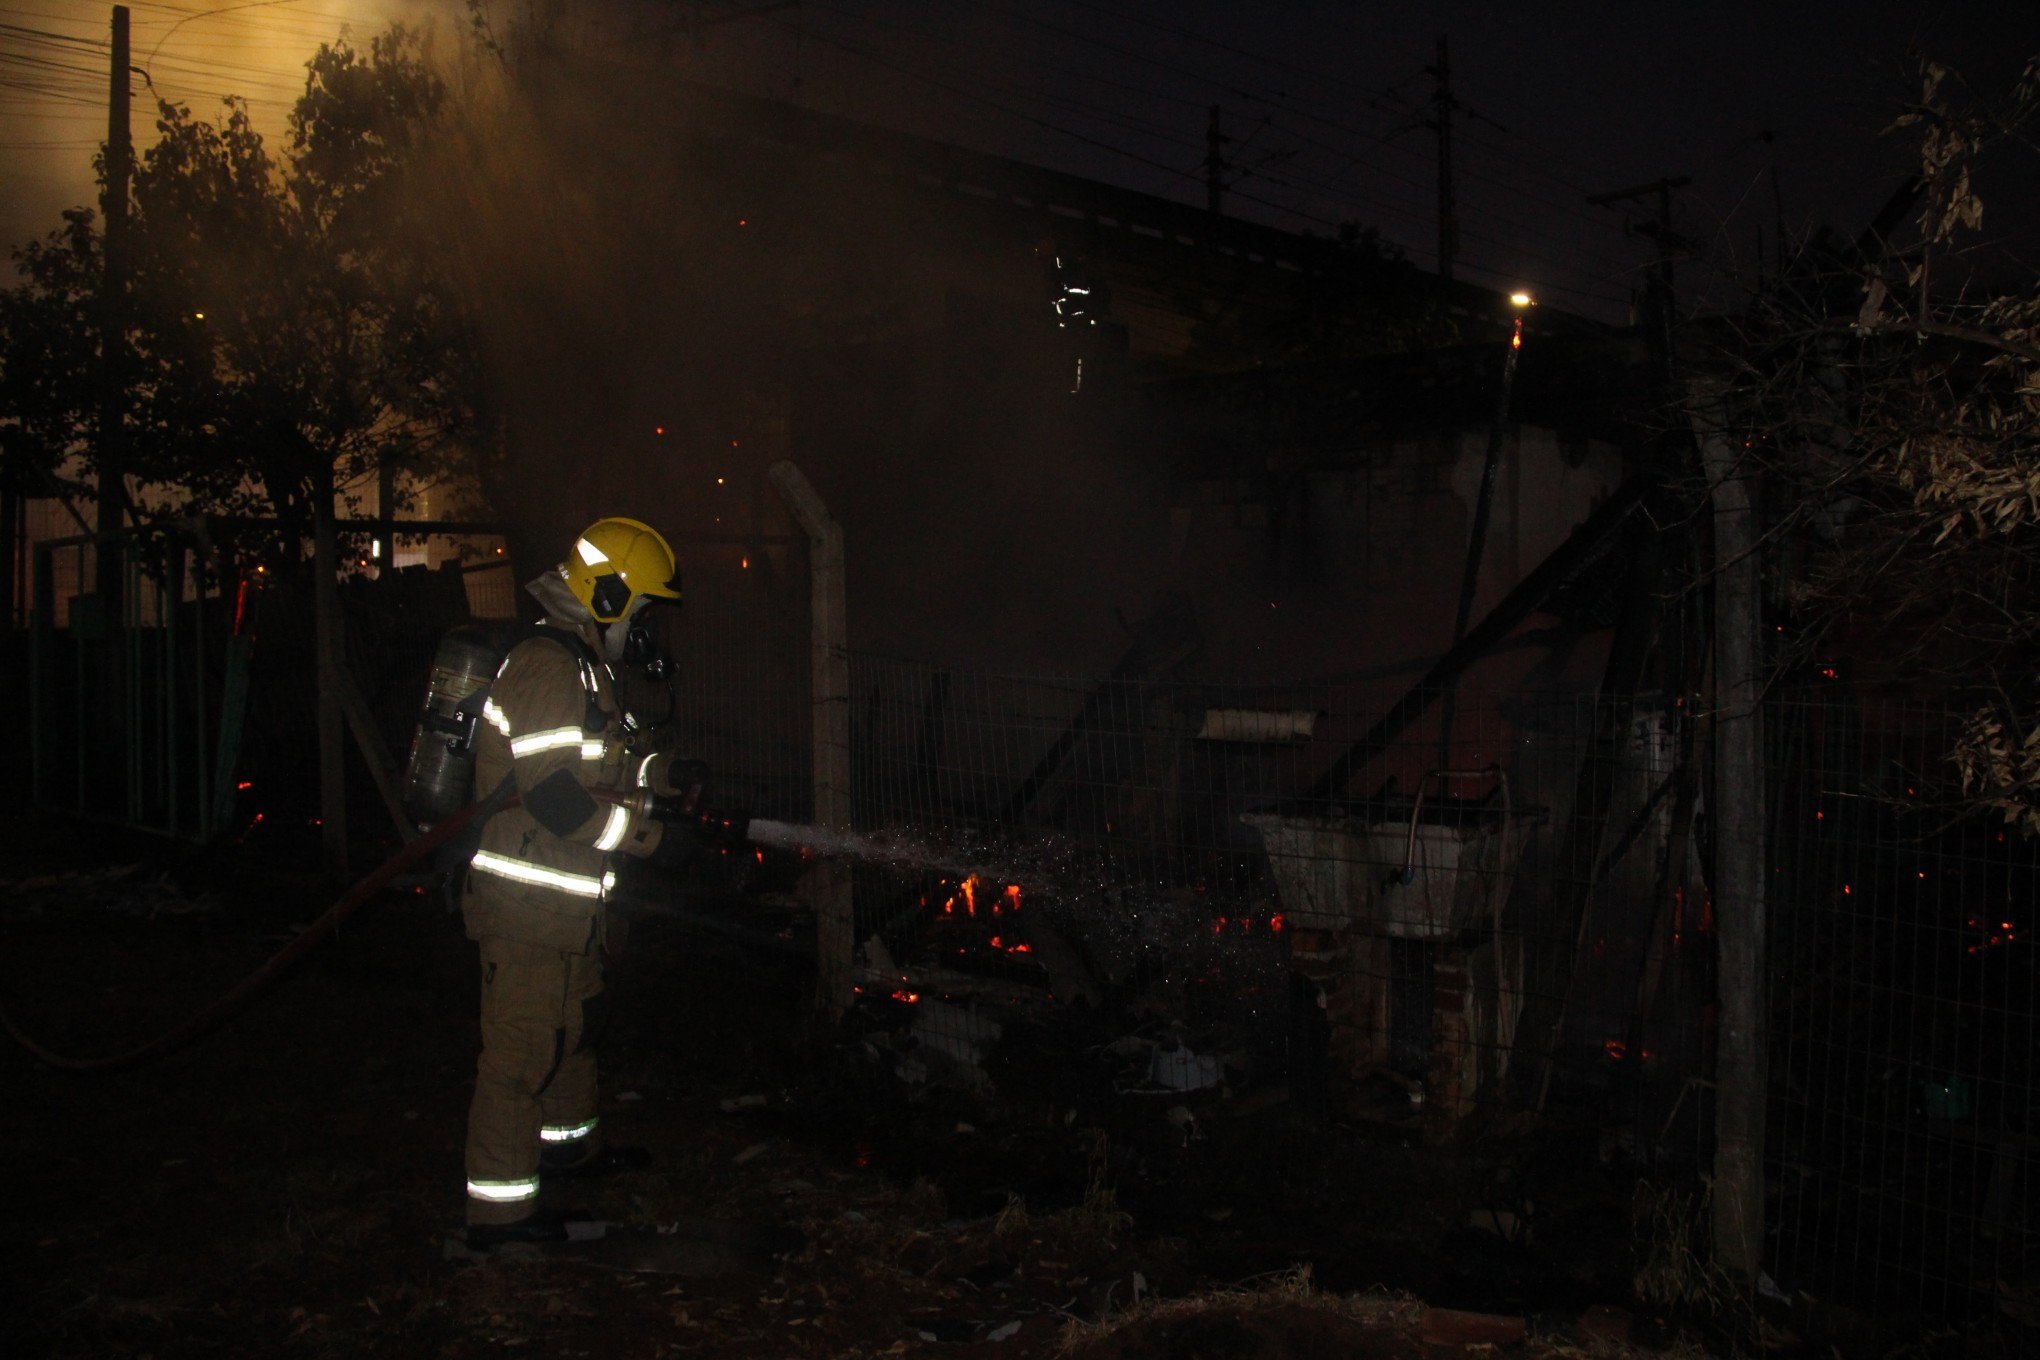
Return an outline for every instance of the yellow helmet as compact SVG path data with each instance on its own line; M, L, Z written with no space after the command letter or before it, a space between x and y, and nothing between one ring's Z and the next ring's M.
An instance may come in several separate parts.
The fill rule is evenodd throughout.
M560 570L573 595L584 604L599 623L611 623L628 615L643 597L678 601L682 598L677 564L671 547L659 533L644 523L624 517L608 517L595 522L577 538Z

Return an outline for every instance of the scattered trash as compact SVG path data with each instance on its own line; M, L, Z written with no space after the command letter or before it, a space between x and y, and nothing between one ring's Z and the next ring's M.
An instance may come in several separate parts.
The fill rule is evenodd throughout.
M1174 1048L1156 1048L1150 1060L1147 1078L1151 1084L1170 1090L1185 1092L1203 1090L1218 1085L1223 1077L1223 1060L1214 1055L1200 1055L1181 1045Z
M912 1026L913 1037L925 1048L966 1066L976 1067L1002 1036L1003 1028L997 1021L972 1010L933 1001L923 1001Z
M1016 1320L1007 1323L988 1333L984 1339L989 1342L998 1343L1009 1339L1021 1331L1022 1321Z
M190 893L165 875L141 880L142 864L128 864L93 870L48 874L13 880L0 880L0 920L31 921L52 913L73 914L81 910L145 919L211 914L222 909L221 899L209 892Z

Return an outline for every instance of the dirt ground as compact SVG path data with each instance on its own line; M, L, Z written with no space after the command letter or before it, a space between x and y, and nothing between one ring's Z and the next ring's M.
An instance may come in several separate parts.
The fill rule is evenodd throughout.
M604 1058L603 1122L612 1141L649 1148L654 1166L558 1200L615 1221L655 1224L702 1217L797 1228L806 1244L767 1271L706 1278L636 1273L573 1260L457 1264L441 1248L462 1214L461 1141L477 1043L475 952L434 898L391 895L372 905L235 1021L164 1061L108 1076L62 1073L0 1046L0 1151L11 1170L0 1256L14 1356L781 1356L1392 1357L1490 1352L1493 1342L1423 1332L1421 1304L1352 1302L1369 1285L1418 1290L1430 1301L1531 1319L1532 1351L1570 1347L1584 1306L1620 1302L1622 1226L1582 1212L1559 1271L1465 1230L1464 1184L1490 1170L1394 1140L1339 1146L1272 1111L1258 1118L1212 1119L1194 1143L1152 1116L1042 1087L993 1104L961 1093L905 1101L854 1061L857 1046L805 1023L809 970L796 952L760 947L670 916L639 916L612 979L618 1007ZM160 1030L253 967L328 902L328 891L279 860L200 859L110 833L0 820L0 997L20 1025L62 1052L111 1052ZM739 903L721 908L736 932L773 938ZM1628 1336L1626 1323L1597 1333L1606 1345Z

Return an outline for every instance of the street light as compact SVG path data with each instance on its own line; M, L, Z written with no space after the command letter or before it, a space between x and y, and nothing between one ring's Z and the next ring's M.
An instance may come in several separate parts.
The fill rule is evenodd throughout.
M1509 343L1504 353L1494 417L1490 430L1482 477L1474 507L1452 638L1454 647L1465 637L1478 585L1519 354L1523 338L1523 313L1535 303L1530 293L1518 289L1507 298L1515 312ZM1456 685L1448 685L1442 697L1438 760L1441 767L1450 767L1452 740L1456 710Z

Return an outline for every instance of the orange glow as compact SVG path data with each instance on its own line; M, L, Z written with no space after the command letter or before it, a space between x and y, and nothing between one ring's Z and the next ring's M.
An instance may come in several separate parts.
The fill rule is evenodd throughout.
M919 993L903 989L895 989L891 995L894 1000L910 1004L917 1003L920 999Z
M1286 918L1281 912L1270 916L1269 926L1271 933L1281 933L1286 925Z
M965 900L968 914L973 916L977 913L976 890L979 879L978 875L972 874L962 881L960 887L962 895Z
M747 570L749 566L748 555L740 559L740 568Z
M1013 945L1009 952L1023 954L1032 952L1032 945L1024 942Z
M654 432L656 436L663 436L666 432L666 427L662 425L655 425Z

